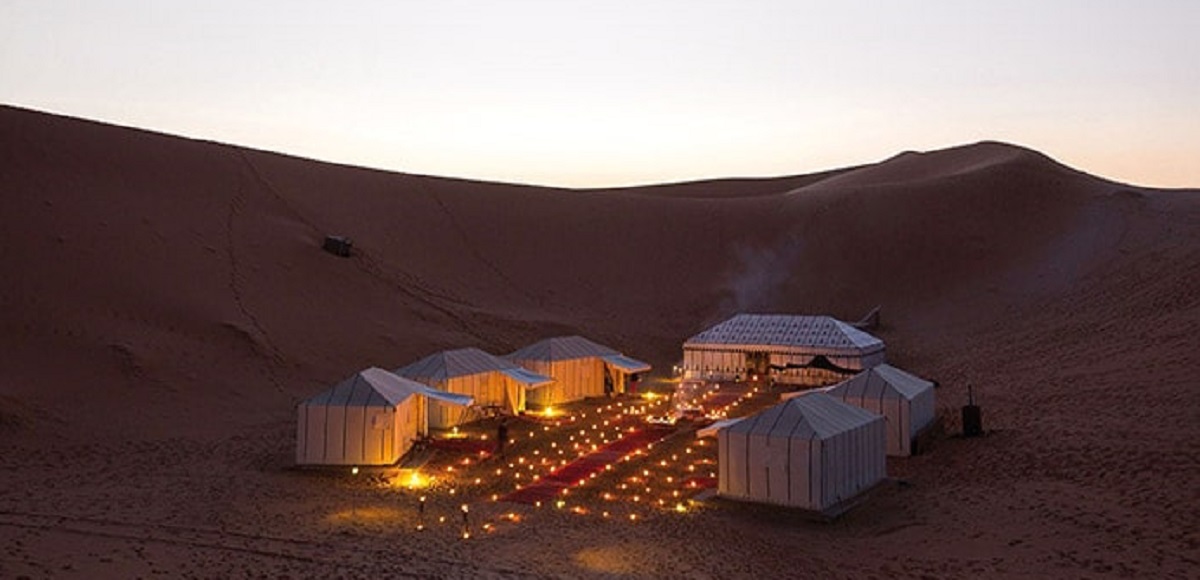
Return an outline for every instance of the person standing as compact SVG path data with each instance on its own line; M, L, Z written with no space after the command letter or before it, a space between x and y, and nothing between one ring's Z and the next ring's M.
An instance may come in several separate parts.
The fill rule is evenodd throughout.
M496 454L503 458L505 458L504 450L508 439L508 433L507 418L502 418L497 429Z

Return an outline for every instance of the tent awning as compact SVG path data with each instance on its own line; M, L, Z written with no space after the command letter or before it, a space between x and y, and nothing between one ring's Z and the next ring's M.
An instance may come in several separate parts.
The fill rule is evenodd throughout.
M473 404L474 400L471 396L447 392L430 387L426 387L420 392L429 398L456 405L465 406L469 406Z
M716 437L719 431L724 428L728 427L741 421L741 417L735 418L720 420L698 430L697 429L696 436L697 438Z
M651 371L651 367L649 364L618 354L614 355L609 355L600 357L605 362L627 373L639 373Z
M554 379L522 368L513 368L500 371L511 378L529 388L536 388L548 385L554 382Z

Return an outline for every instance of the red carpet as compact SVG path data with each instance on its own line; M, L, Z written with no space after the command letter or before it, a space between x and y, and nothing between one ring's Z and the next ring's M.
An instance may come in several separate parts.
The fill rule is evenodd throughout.
M714 477L705 477L697 476L686 479L682 482L685 490L701 490L718 487L718 478Z
M662 439L674 431L672 427L648 427L629 434L565 466L542 478L538 482L522 488L502 498L503 501L531 504L541 501L545 502L561 494L563 489L571 487L601 471L608 465L635 450Z
M723 409L747 393L751 388L745 383L723 383L720 390L715 391L708 399L703 402L704 409Z

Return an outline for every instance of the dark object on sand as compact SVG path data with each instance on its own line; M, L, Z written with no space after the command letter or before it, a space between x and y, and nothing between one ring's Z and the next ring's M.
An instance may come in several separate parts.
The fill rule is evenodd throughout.
M497 429L496 448L496 454L503 458L505 457L504 449L508 439L508 433L507 418L502 419Z
M981 436L983 434L982 423L981 408L975 405L972 388L968 384L968 392L969 400L967 405L962 408L962 413L963 435L969 437Z
M341 236L326 236L323 245L325 251L337 256L344 257L350 257L353 247L353 243L350 238Z

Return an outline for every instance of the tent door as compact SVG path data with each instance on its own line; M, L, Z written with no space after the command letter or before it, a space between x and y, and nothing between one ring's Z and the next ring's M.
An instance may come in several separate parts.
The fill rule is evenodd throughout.
M754 375L758 375L763 376L767 375L770 368L770 353L766 352L747 352L745 355L745 368L747 376Z

